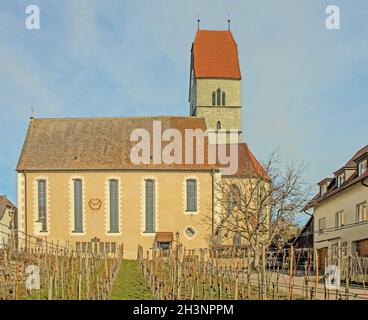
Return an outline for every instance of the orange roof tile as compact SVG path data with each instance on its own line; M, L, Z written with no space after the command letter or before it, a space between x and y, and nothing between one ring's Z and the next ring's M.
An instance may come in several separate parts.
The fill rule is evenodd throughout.
M239 64L237 45L230 31L198 30L193 43L192 49L195 77L198 78L219 78L240 79L242 78Z
M251 151L246 143L238 143L238 165L236 173L231 176L234 176L244 178L258 177L262 178L268 182L272 182L270 177L263 167L258 161ZM226 153L230 155L230 148L231 144L226 144ZM220 162L218 162L218 166L221 167Z
M0 221L4 215L6 211L6 209L14 210L15 208L15 206L8 200L6 196L0 196Z

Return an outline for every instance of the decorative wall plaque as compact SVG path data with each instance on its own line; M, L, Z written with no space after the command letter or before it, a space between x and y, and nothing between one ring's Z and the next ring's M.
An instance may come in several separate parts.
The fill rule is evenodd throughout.
M99 199L90 199L88 203L90 209L95 211L100 210L102 205L102 201Z

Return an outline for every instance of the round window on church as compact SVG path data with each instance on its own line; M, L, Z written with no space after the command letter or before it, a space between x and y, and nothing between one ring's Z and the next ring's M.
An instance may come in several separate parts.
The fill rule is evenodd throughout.
M187 227L184 232L184 234L185 234L187 238L191 239L195 237L196 233L196 230L192 227Z

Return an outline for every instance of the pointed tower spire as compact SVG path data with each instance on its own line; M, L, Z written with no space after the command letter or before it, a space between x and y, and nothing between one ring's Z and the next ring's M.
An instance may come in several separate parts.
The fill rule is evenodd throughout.
M198 7L197 18L197 30L201 29L200 28L200 10Z
M228 21L227 19L228 25L228 30L230 31L231 30L230 23L231 23L230 16L230 7L228 10Z
M32 105L30 108L30 119L33 119L34 117L35 109Z

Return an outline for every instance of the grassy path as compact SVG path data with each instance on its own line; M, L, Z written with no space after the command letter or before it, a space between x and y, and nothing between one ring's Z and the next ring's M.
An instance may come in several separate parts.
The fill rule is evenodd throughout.
M115 282L111 295L111 300L148 300L153 298L150 291L146 286L142 275L141 275L137 261L133 260L123 260L121 264L120 269Z

